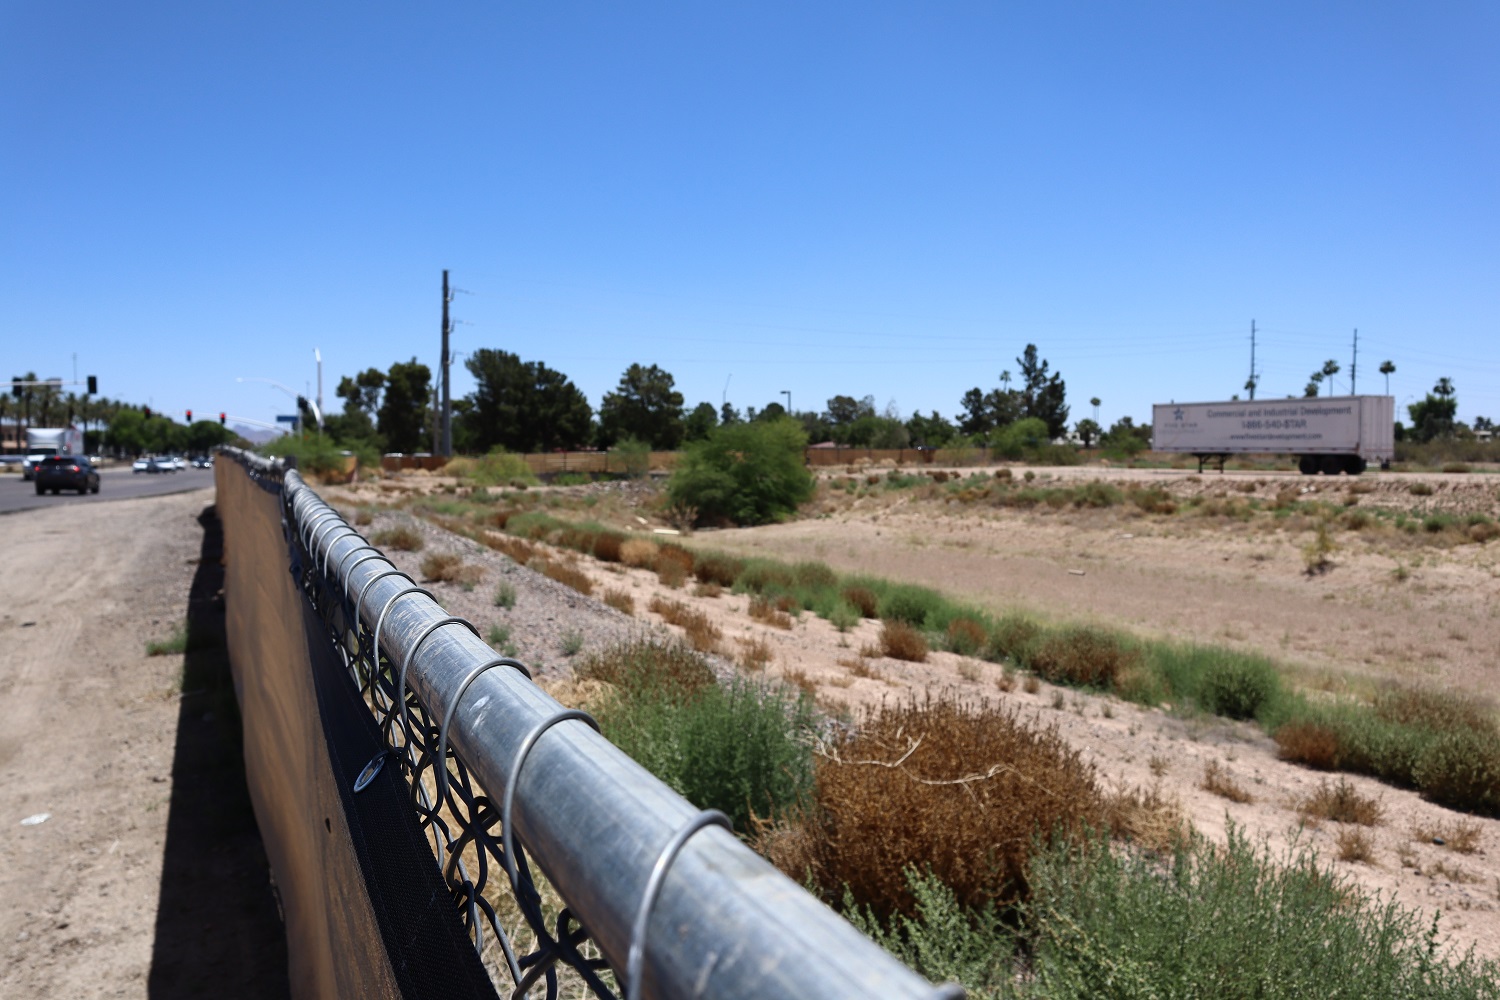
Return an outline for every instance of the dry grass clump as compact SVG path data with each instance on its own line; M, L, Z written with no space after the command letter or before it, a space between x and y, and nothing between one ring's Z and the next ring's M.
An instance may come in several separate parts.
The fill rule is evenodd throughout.
M1336 835L1337 856L1341 861L1367 863L1372 862L1375 855L1373 841L1366 831L1356 826L1342 828Z
M1237 803L1246 804L1253 802L1253 796L1235 781L1228 771L1222 768L1218 761L1211 760L1206 763L1203 778L1199 786L1207 791Z
M1379 825L1383 820L1383 810L1379 801L1361 794L1346 779L1340 778L1336 785L1323 781L1317 790L1297 805L1300 813L1311 822L1328 821L1366 826Z
M810 877L829 898L839 899L847 890L853 902L884 916L913 912L915 904L905 870L928 870L952 890L961 904L976 908L992 901L1004 907L1027 896L1027 864L1036 845L1050 836L1081 837L1086 828L1103 829L1107 813L1092 770L1054 728L1033 728L1014 713L983 702L975 705L930 699L872 709L852 736L819 748L814 810L804 822L794 850L762 843L770 858L797 881Z
M472 585L483 579L483 567L464 563L461 556L455 553L433 553L423 559L421 569L425 581L451 582Z
M818 686L803 669L790 669L783 672L782 680L800 690L810 698L816 698L818 691Z
M423 546L424 542L422 536L413 528L409 526L399 526L376 532L370 540L378 547L406 551L419 551Z
M867 588L860 586L849 586L842 591L842 597L848 604L857 609L861 617L871 619L878 617L879 598L874 592Z
M763 638L739 638L735 641L741 646L737 662L743 669L753 672L759 672L765 669L773 660L773 651L769 643Z
M710 652L716 649L722 637L722 631L713 624L707 615L690 607L683 602L665 599L654 595L648 605L648 610L658 614L668 623L682 628L691 647L700 652Z
M556 561L542 559L533 561L531 568L538 570L548 577L587 596L592 594L593 584L589 577L575 566Z
M358 526L366 526L372 523L374 514L370 508L360 508L355 515L353 523Z
M1340 742L1337 735L1331 728L1316 722L1301 721L1289 723L1278 728L1273 735L1282 759L1304 764L1322 770L1333 770L1338 766Z
M619 561L628 566L638 568L650 568L654 566L659 547L655 542L649 539L635 538L630 538L621 543L619 555Z
M882 624L880 639L880 647L882 655L895 659L911 662L925 662L929 651L926 641L919 630L901 621L888 620Z
M659 545L652 567L656 572L660 582L675 589L682 587L693 567L693 555L679 546Z
M757 595L751 597L748 608L748 614L753 619L778 628L789 630L793 624L791 616L783 610L779 609L776 604L762 596Z
M480 540L489 547L500 552L519 564L524 565L530 562L536 552L536 548L530 542L495 532L485 531L480 533Z
M1104 799L1109 831L1116 837L1129 840L1149 850L1165 852L1187 841L1193 829L1179 800L1163 794L1159 780L1148 789L1122 785Z
M692 591L693 595L699 597L703 597L712 599L721 596L723 589L721 585L713 582L707 583L700 583L695 586Z
M836 660L837 664L845 668L852 677L859 678L865 678L882 679L882 674L870 664L866 658L860 657L847 657Z
M604 591L603 600L605 604L616 609L629 616L634 616L635 610L635 601L631 594L621 589L611 588Z
M1472 854L1478 851L1481 843L1482 828L1476 823L1462 818L1452 823L1433 826L1422 824L1415 825L1411 835L1413 840L1431 843L1462 854Z
M578 679L599 681L619 687L629 683L636 686L689 693L713 686L716 682L712 671L701 657L679 642L640 637L585 656L574 665L574 674Z

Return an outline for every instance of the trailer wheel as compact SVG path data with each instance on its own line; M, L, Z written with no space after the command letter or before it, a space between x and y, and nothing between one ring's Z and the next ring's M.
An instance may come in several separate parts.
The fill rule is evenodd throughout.
M1356 455L1346 457L1344 465L1344 471L1351 476L1360 475L1365 472L1368 466L1367 462L1363 457Z
M1302 475L1315 475L1318 471L1318 462L1316 456L1308 455L1299 456L1299 470Z
M1344 470L1345 464L1345 456L1337 455L1326 455L1322 457L1321 466L1321 471L1326 475L1335 476L1340 474Z

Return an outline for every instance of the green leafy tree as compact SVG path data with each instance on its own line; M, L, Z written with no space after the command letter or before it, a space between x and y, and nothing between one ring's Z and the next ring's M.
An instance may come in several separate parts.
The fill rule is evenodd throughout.
M1091 418L1086 418L1075 424L1075 432L1082 441L1085 449L1091 448L1093 443L1100 435L1101 429L1098 423Z
M145 418L139 410L128 407L119 409L110 420L104 436L104 445L119 454L134 456L140 456L148 446L145 432Z
M1440 438L1451 437L1455 433L1457 401L1454 387L1450 378L1444 376L1434 387L1433 391L1427 394L1423 400L1409 405L1408 409L1412 424L1408 432L1410 437L1420 442L1425 442Z
M992 390L986 393L976 387L966 391L959 402L963 412L959 419L959 432L968 437L986 437L992 432L1013 422L1022 416L1022 400L1019 392L1006 388ZM1001 374L1008 376L1008 372Z
M1134 455L1150 447L1152 427L1136 425L1128 415L1117 420L1101 438L1101 446L1110 451L1126 455Z
M184 437L187 451L191 454L204 454L214 447L229 443L235 435L219 424L217 420L199 420L184 429Z
M1065 435L1069 408L1066 403L1066 388L1060 373L1049 374L1049 362L1039 358L1035 344L1027 344L1022 356L1016 359L1021 371L1023 386L1021 390L1021 413L1023 417L1040 419L1044 422L1051 438Z
M431 370L413 357L409 362L396 362L389 369L382 401L378 411L378 431L392 451L407 453L421 451L430 439L426 425L431 394Z
M767 421L780 419L789 416L785 408L781 403L773 401L763 409L757 412L753 419L757 421Z
M815 481L803 461L808 438L795 420L785 419L768 422L750 422L718 426L705 441L688 444L667 486L672 503L696 508L700 521L745 524L768 523L791 514L812 495Z
M374 367L351 377L342 377L336 389L336 395L345 401L342 414L325 414L324 430L338 442L348 444L366 444L378 451L384 451L384 443L377 432L375 421L387 375Z
M851 396L837 395L827 401L827 408L824 417L835 428L846 426L863 417L875 415L874 397L869 395L857 400Z
M589 440L592 432L592 410L584 394L564 375L537 361L524 362L514 353L486 348L475 351L464 363L478 384L469 400L472 406L464 421L471 448L486 452L498 445L517 453L579 448Z
M955 438L958 432L953 424L934 410L929 417L923 417L918 410L905 424L911 444L916 447L935 448L943 448Z
M737 408L725 401L721 406L719 420L719 424L730 424L741 422L743 418Z
M719 423L718 413L711 403L705 401L698 404L686 417L684 427L684 441L692 441L705 440Z
M675 450L683 438L683 395L674 389L675 381L672 375L654 364L648 367L633 363L623 374L615 391L606 394L599 409L599 442L607 446L624 437L634 437L648 442L655 450Z

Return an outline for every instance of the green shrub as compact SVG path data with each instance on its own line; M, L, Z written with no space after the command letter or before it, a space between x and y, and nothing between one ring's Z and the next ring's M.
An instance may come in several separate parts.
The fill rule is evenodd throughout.
M736 524L760 524L778 520L794 512L798 506L812 496L815 480L802 461L807 438L800 425L791 419L731 424L717 427L706 440L687 445L667 487L673 505L696 508L700 521L729 521Z
M627 437L618 441L608 452L608 467L621 471L630 478L635 479L643 478L649 473L651 449L649 443L632 437Z
M827 616L827 620L840 632L846 632L858 626L862 618L860 611L846 601L840 600Z
M295 458L299 472L322 475L344 472L345 457L339 446L327 435L309 432L302 435L284 434L268 442L259 449L262 454L272 457L288 457Z
M1500 813L1500 735L1459 729L1438 734L1423 747L1416 759L1413 771L1416 786L1427 796L1440 804L1493 814Z
M1199 705L1215 714L1237 719L1254 718L1265 704L1280 693L1281 685L1279 674L1271 663L1260 658L1221 650L1214 650L1212 661L1203 676L1198 693Z
M513 485L521 483L534 486L538 481L521 455L511 454L498 446L489 453L473 461L472 465L456 466L457 459L444 468L452 468L460 478L481 486Z
M934 623L928 620L943 602L941 596L927 588L911 585L894 585L889 588L879 604L879 618L902 622L920 629Z
M785 688L736 679L724 688L714 682L704 659L681 645L667 651L660 643L639 642L588 658L580 668L580 675L612 680L617 690L597 712L605 736L680 794L700 808L718 808L731 818L739 832L750 833L753 817L774 815L799 807L812 787L812 760L805 747L816 721L811 703ZM668 666L654 661L653 653L667 653L674 663Z
M1016 460L1021 458L1029 451L1033 452L1050 442L1046 422L1036 417L1029 417L1014 422L1005 426L997 433L993 449L998 455L1007 459Z

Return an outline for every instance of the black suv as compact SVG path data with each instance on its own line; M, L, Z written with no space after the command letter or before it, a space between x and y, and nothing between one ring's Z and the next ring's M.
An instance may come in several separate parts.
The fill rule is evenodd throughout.
M49 489L55 495L63 489L75 489L81 494L90 492L98 494L100 486L100 477L88 459L82 456L51 456L38 463L35 469L35 491L39 496Z

